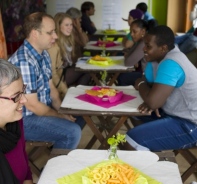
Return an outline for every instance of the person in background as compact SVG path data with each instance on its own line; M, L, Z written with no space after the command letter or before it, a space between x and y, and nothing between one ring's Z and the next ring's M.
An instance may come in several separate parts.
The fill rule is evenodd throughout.
M139 2L136 6L136 10L137 9L141 10L144 14L144 18L143 19L149 23L149 26L154 27L158 25L158 24L155 18L147 11L148 9L148 7L146 3L142 2L140 4Z
M123 18L124 21L128 21L128 22L129 28L131 24L134 20L139 19L143 19L143 12L137 9L133 9L129 12L128 19L125 19ZM134 42L131 35L131 32L130 32L123 38L122 43L122 44L125 49L127 48L131 48L134 44Z
M87 34L84 32L83 31L81 27L81 20L82 14L80 10L76 8L72 7L66 11L66 14L70 15L73 21L73 28L72 32L74 37L75 47L75 58L74 56L73 60L75 64L78 59L78 58L83 56L83 49L89 40Z
M20 68L24 83L27 85L26 90L26 95L27 101L23 110L23 114L25 138L26 140L39 141L53 142L53 148L70 149L74 149L77 147L81 137L81 130L85 124L84 120L80 117L76 118L70 115L66 115L58 113L61 103L58 92L52 81L51 61L48 53L46 50L50 48L54 44L57 37L55 30L55 25L53 17L43 12L36 12L29 15L25 18L23 27L26 38L20 47L9 59L10 62Z
M147 22L141 19L137 19L132 22L130 26L130 32L134 43L135 43L131 48L127 49L126 53L125 54L125 61L124 59L125 66L133 66L135 67L135 71L127 73L121 73L118 78L118 85L122 86L133 85L134 87L135 81L135 80L142 77L142 74L145 68L146 62L144 58L144 53L143 49L144 45L144 41L143 40L146 33L149 27Z
M25 144L23 127L22 114L22 110L23 106L27 101L27 100L24 94L25 92L25 87L26 87L23 83L21 74L19 69L10 63L5 60L0 59L0 109L1 113L0 122L0 184L33 184L31 171L28 164L28 160L27 155L25 151Z
M191 29L187 31L188 32L184 34L179 36L175 36L175 44L179 47L180 51L186 54L187 54L197 48L197 28L194 28L193 25Z
M90 80L90 75L75 71L75 63L76 63L80 53L77 53L77 49L79 49L79 45L74 41L79 37L74 38L73 29L73 22L72 18L68 14L61 12L60 12L55 15L54 19L56 26L56 30L58 38L51 48L47 49L50 56L52 64L52 77L53 81L59 92L61 99L63 99L67 90L67 87L79 85L79 84L84 85L88 85L88 84Z
M147 113L151 115L138 117L143 123L128 131L126 138L128 143L134 148L138 150L147 150L154 151L171 150L188 149L186 148L196 147L197 139L197 82L197 70L184 54L174 45L174 33L169 27L161 25L150 30L144 39L145 45L144 52L147 63L145 71L145 76L137 80L135 84L135 89L138 90L144 102L138 107L140 113Z
M97 29L96 28L95 24L91 21L90 16L94 15L95 9L94 3L92 2L87 1L85 2L81 5L82 18L81 16L81 26L84 32L88 34L89 36L89 37L95 33Z

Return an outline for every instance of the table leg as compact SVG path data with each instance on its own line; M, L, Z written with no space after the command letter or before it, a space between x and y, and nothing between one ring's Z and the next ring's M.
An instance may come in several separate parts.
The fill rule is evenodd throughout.
M97 137L94 135L88 143L85 148L86 149L91 149L97 140ZM99 131L102 132L103 132L103 130L100 126Z
M98 149L105 149L109 148L109 145L107 144L107 140L110 136L111 137L117 133L121 127L125 122L127 120L128 116L123 116L119 118L117 122L116 122L114 127L110 130L110 128L106 128L107 134L106 132L106 137L102 136L104 135L102 134L105 129L105 127L107 127L111 121L111 120L113 117L112 116L108 116L105 118L102 116L98 116L99 121L100 119L101 126L102 124L104 125L98 128L97 128L91 117L92 116L83 116L83 117L87 124L90 128L92 131L94 135L86 147L86 149L90 149L94 144L98 139L101 144Z
M101 144L99 148L100 149L104 149L109 147L109 145L107 143L107 139L111 137L117 133L126 120L127 120L128 116L122 116L122 118L121 116L117 122L114 127L109 133Z
M110 125L108 124L111 123L111 119L114 118L109 116L105 119L103 116L99 116L97 117L99 120L101 125L98 129L101 133L102 135L103 131L106 131L109 132ZM97 138L95 134L88 143L86 147L84 148L87 149L91 149L97 140ZM104 133L107 134L106 132Z
M92 73L91 71L90 75L94 81L95 81L96 85L101 86L101 84L95 73Z
M116 72L111 79L108 84L110 86L112 86L118 77L120 73L121 72Z
M104 135L103 137L102 132L99 131L99 130L95 125L93 121L90 116L83 116L83 117L87 124L95 135L100 142L101 143L105 140Z

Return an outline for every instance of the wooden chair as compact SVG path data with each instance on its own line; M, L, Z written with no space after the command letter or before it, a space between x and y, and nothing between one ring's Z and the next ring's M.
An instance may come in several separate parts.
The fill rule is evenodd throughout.
M62 155L66 155L71 151L73 150L69 149L60 149L54 148L56 149L53 148L50 154L50 158L54 158L54 157Z
M48 154L49 155L51 151L51 147L53 146L53 143L49 142L30 141L26 141L26 148L30 149L29 150L28 152L27 150L29 165L30 167L32 172L38 177L40 176L42 169L43 168L39 168L35 163L35 161L43 152L47 152Z
M193 147L195 148L186 149L176 150L174 151L175 155L181 154L182 156L190 165L186 170L186 171L183 172L181 176L183 183L193 174L196 172L197 172L197 156L193 153L192 152L197 150L197 147Z

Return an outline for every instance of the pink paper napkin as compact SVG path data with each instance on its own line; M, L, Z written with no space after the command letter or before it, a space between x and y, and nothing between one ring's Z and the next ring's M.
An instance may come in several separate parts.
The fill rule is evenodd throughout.
M135 96L127 95L128 94L123 94L121 99L118 101L111 103L108 101L101 101L99 102L93 101L89 98L88 98L86 94L81 94L83 95L80 95L74 98L77 98L83 101L99 106L106 108L108 108L121 104L130 100L132 100L136 98Z
M121 44L112 43L114 44L105 45L106 48L111 47L117 46ZM97 43L91 45L94 46L103 47L101 46Z

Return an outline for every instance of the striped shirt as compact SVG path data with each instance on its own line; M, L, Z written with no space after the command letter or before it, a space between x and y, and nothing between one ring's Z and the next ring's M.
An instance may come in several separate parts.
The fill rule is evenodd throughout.
M24 84L27 84L26 91L27 94L36 93L39 101L49 106L51 106L52 100L51 102L50 91L49 80L52 78L51 63L50 57L47 51L43 51L40 55L32 46L26 39L24 42L16 52L9 58L9 62L20 68L23 79ZM24 107L23 110L23 116L26 116L34 114L33 113Z

